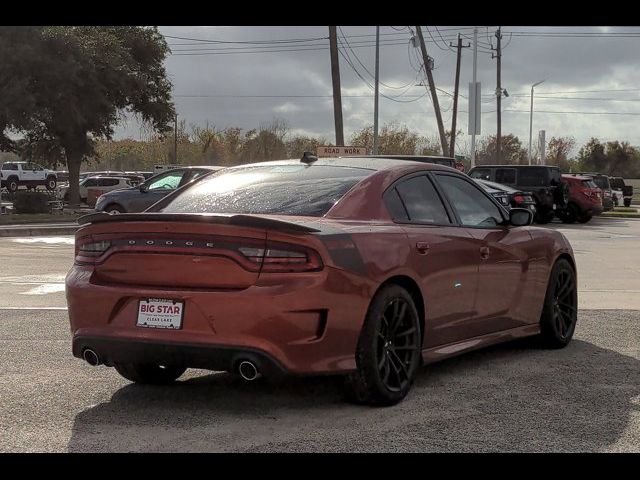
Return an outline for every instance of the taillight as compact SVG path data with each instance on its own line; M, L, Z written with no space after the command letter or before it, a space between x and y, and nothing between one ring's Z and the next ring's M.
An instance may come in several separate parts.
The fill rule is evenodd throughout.
M266 248L260 248L245 246L238 247L238 251L243 254L245 258L257 266L261 266L260 270L263 272L304 272L321 270L323 266L322 261L318 253L311 249L301 246L282 243L268 242Z
M95 240L90 237L85 237L76 240L75 247L75 257L76 263L85 264L95 263L95 260L107 251L111 246L111 242L107 240Z
M515 195L513 198L514 201L518 204L524 203L525 201L525 197L521 195Z

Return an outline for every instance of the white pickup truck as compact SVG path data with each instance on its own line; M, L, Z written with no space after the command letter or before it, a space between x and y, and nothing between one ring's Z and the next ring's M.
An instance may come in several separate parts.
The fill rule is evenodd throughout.
M56 189L57 181L57 176L55 171L46 169L39 165L31 162L4 162L0 169L0 185L7 188L9 192L16 192L20 186L25 186L28 188L34 188L40 186L45 186L48 190L52 191Z

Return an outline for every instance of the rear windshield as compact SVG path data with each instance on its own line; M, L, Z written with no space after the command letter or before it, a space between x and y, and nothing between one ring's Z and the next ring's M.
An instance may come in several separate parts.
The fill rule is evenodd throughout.
M299 164L301 165L268 165L229 169L205 178L171 199L160 211L168 213L222 213L295 215L308 216L322 216L354 185L374 171L366 169L334 166Z
M479 168L472 171L471 171L469 175L473 178L477 179L490 180L491 178L491 171L488 169Z

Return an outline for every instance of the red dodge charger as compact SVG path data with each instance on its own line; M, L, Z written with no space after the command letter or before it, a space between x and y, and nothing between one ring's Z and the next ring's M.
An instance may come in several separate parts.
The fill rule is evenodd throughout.
M509 213L471 179L453 168L403 160L379 158L317 158L306 154L302 159L243 165L210 174L174 192L141 214L94 214L83 217L76 235L75 262L66 279L66 293L73 340L73 354L94 365L112 366L128 380L144 383L173 383L188 367L235 372L246 380L294 375L343 374L348 397L356 402L390 406L406 396L421 365L508 340L535 335L549 348L565 347L573 335L577 317L576 267L570 243L560 232L531 226L531 212L513 208Z

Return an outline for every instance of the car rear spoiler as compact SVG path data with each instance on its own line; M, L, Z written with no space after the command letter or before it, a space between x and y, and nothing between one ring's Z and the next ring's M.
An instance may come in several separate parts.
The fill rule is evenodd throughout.
M121 222L125 221L144 222L148 221L155 222L182 222L224 224L249 227L288 231L299 233L309 233L320 232L321 230L299 223L281 220L257 215L239 214L201 214L179 213L157 213L153 212L143 213L125 213L116 215L112 215L105 212L98 212L82 216L78 220L78 224L82 225L112 222Z

